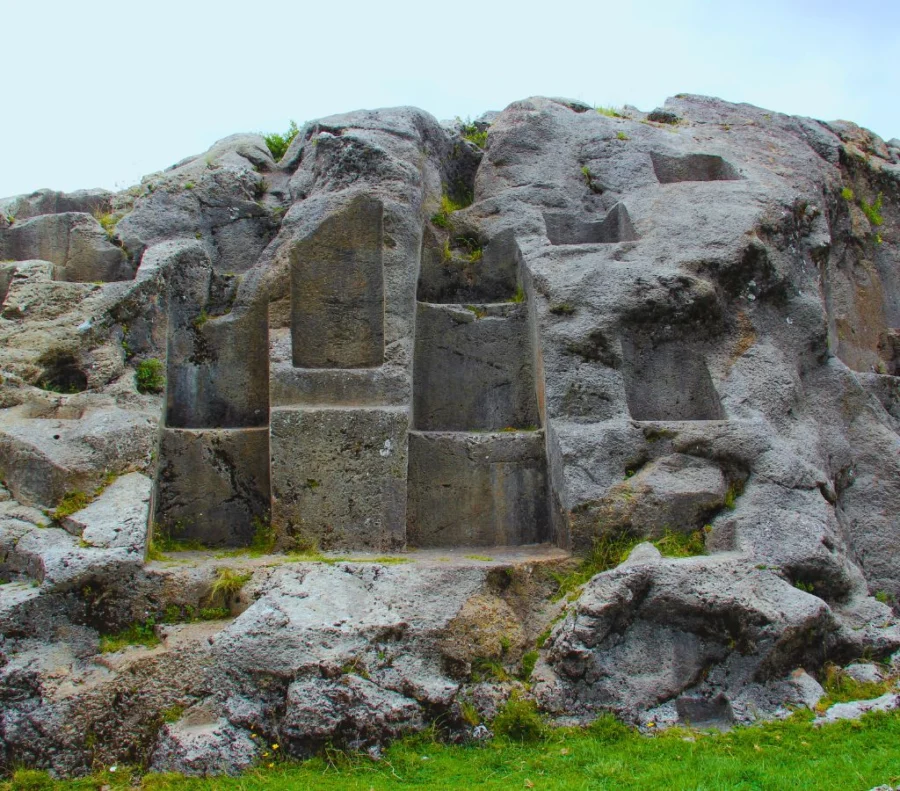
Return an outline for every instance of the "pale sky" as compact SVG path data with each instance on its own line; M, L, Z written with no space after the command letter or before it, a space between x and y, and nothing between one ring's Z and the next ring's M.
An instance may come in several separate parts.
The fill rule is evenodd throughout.
M0 197L46 187L65 190L94 187L122 189L235 131L284 131L290 119L303 121L355 109L413 104L443 118L475 116L532 95L566 96L604 105L631 104L648 111L676 93L700 93L799 115L855 121L887 139L900 136L900 4L895 0L859 6L843 0L757 0L753 2L693 0L506 2L458 0L447 4L400 0L320 2L195 2L191 0L111 3L0 0L0 36L4 66L0 93Z

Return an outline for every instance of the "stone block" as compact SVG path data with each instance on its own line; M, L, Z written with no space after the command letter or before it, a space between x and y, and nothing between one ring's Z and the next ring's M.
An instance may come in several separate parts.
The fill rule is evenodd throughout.
M273 496L273 522L282 546L316 546L322 549L365 549L385 550L401 548L405 544L408 411L404 408L275 408L271 414L271 440Z
M168 428L161 431L160 446L160 463L157 480L154 514L154 522L171 537L182 539L194 539L208 546L246 546L251 542L255 529L254 520L267 521L270 507L270 491L268 429L219 429L197 430Z
M291 317L293 364L303 368L359 368L380 366L384 359L384 293L382 252L383 238L382 203L366 195L353 200L347 208L329 217L313 233L296 243L291 250Z
M466 307L418 303L414 372L414 424L417 429L441 431L497 430L509 427L522 428L537 426L539 422L529 338L527 306L523 303L507 303Z
M407 540L414 547L516 545L542 542L549 539L551 531L548 501L544 436L542 431L500 433L414 432L410 434L409 494Z

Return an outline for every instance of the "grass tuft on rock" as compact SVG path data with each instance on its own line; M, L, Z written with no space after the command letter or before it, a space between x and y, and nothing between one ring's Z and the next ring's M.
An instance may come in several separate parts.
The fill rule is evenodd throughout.
M151 648L160 644L160 640L155 633L153 618L141 623L136 623L117 633L100 636L100 653L113 653L129 646L141 645Z
M866 700L879 697L895 689L895 682L890 679L875 682L869 681L859 681L854 678L842 668L832 664L827 664L824 669L824 676L821 681L826 694L816 707L818 711L823 711L833 704L859 700Z
M166 381L163 369L163 364L159 359L153 358L149 358L138 363L135 372L136 386L139 393L146 394L157 394L163 391Z
M291 120L288 128L285 133L272 133L263 135L266 144L274 160L278 162L282 159L288 148L293 140L299 132L299 127L295 121Z
M66 493L52 513L52 519L59 521L83 509L91 502L91 498L84 491L71 491Z

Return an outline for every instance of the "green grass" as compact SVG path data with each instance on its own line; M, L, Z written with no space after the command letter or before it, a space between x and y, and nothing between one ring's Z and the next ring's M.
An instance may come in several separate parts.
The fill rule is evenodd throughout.
M895 683L891 680L886 680L875 682L862 682L852 678L843 668L830 664L825 667L824 677L821 681L826 693L826 697L822 699L816 707L818 711L823 711L833 704L858 700L865 700L877 698L895 689Z
M432 223L438 227L448 230L452 228L451 214L466 207L469 204L455 201L449 195L445 194L441 196L440 209L431 218Z
M165 386L166 380L163 371L163 364L159 359L153 358L140 361L136 368L135 375L136 384L138 392L145 394L156 394L162 392Z
M609 106L597 106L595 109L598 114L608 117L619 118L626 117L619 112L616 108Z
M855 197L854 193L852 189L848 187L844 187L841 191L841 196L844 200L849 201L853 201Z
M575 598L582 586L597 574L616 567L625 560L637 544L648 541L647 538L625 532L603 535L595 539L591 550L575 570L567 573L549 572L559 586L553 597L553 601L558 601L564 597ZM685 532L666 530L661 538L650 541L664 557L681 558L705 554L705 533L708 529Z
M480 561L489 562L493 561L493 558L489 556L477 554L468 554L463 557L471 560L475 560Z
M883 201L883 194L879 193L874 203L870 204L860 198L859 204L862 210L871 224L876 227L882 226L884 220L881 212Z
M271 153L274 160L277 162L281 160L286 152L290 144L299 132L299 127L295 121L291 119L288 129L284 134L276 133L267 134L263 135L265 142Z
M112 653L132 645L141 645L152 648L160 644L160 640L156 635L152 618L143 623L136 623L117 633L100 636L100 653Z
M225 619L231 616L230 610L225 607L204 607L198 608L191 605L180 606L175 604L170 604L165 609L162 622L166 624L187 623L193 623Z
M92 498L82 491L71 491L66 493L52 513L52 519L58 521L83 509L90 503Z
M218 600L227 602L233 596L239 592L243 587L252 577L252 573L239 573L228 567L218 568L215 580L214 580L210 589L210 599L214 601Z
M488 134L487 130L480 131L477 124L467 118L464 122L461 118L457 117L456 121L459 124L462 137L467 140L473 143L480 148L485 148L487 142Z
M626 141L630 139L628 135L624 132L620 131L616 133L616 138L621 141Z
M112 240L115 236L115 229L118 222L122 216L112 212L104 212L102 209L98 208L93 211L93 216L101 226L107 235L108 239Z
M674 729L653 737L642 737L606 716L589 728L550 730L530 742L501 737L482 745L447 745L432 741L427 735L404 740L385 750L382 761L374 762L366 755L329 750L326 755L303 762L279 760L239 777L186 778L176 775L147 774L139 786L146 791L240 791L360 791L411 788L450 791L466 788L493 790L524 789L579 791L633 791L659 788L668 791L786 791L861 790L900 780L900 713L866 715L862 720L814 728L803 715L758 727L737 728L725 734L700 733ZM0 783L0 791L19 789L95 789L104 784L125 788L132 783L131 771L121 765L115 774L100 769L94 776L68 782L54 781L38 772L19 770L11 783ZM529 734L524 717L501 719L511 736Z

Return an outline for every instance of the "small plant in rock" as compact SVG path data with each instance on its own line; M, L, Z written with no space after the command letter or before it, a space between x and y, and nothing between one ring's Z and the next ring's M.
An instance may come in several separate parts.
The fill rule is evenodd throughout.
M860 207L867 218L873 226L878 227L882 225L884 220L881 212L883 201L883 196L880 192L872 205L861 199L859 202Z
M681 558L706 554L704 531L696 530L688 533L666 530L663 537L653 542L654 546L666 557Z
M465 207L466 204L455 201L449 195L445 194L441 198L440 207L439 211L432 215L431 220L434 225L443 229L452 229L452 222L450 218L451 214Z
M291 119L288 129L284 134L274 133L263 135L266 144L269 149L273 159L277 162L281 160L286 152L290 144L299 132L299 127L295 121Z
M516 303L523 303L526 297L524 289L520 283L517 287L514 293L511 298L511 302Z
M628 135L624 132L623 131L619 131L616 135L616 139L622 141L626 141L630 139Z
M598 106L594 108L598 114L608 117L617 118L623 118L626 117L615 108L610 106Z
M854 193L852 189L848 187L844 187L841 191L841 196L844 200L849 201L853 201L855 197Z
M90 503L91 499L84 491L71 491L66 493L52 513L52 519L59 521L83 509Z
M251 555L260 555L269 554L273 551L276 540L275 531L268 518L254 517L252 522L253 530L253 534L249 548Z
M549 309L551 314L556 315L568 316L573 315L576 311L575 307L568 303L559 303L549 307Z
M160 716L163 722L171 724L180 720L185 710L185 706L180 704L176 704L163 710L160 714Z
M210 317L205 308L200 310L200 313L192 320L192 324L195 329L199 329L209 321Z
M457 117L456 121L459 125L461 134L463 138L473 143L480 148L485 148L487 142L488 134L487 128L481 129L478 123L472 121L468 118L464 121Z
M115 236L115 229L117 224L122 217L114 212L105 212L99 207L92 212L94 217L101 226L107 235L108 239L112 240Z
M495 733L510 740L524 743L540 741L547 735L547 727L537 711L537 707L534 701L521 698L517 691L513 691L506 703L495 718L492 724Z
M481 719L477 710L473 704L467 701L463 701L459 704L460 708L460 713L464 722L471 727L474 727L480 724Z
M217 570L216 577L211 586L209 598L213 601L221 601L228 603L232 597L236 595L253 576L249 573L239 573L228 567L224 567Z
M524 654L521 660L519 677L524 681L528 681L532 674L536 665L539 655L537 650L532 650Z
M734 510L736 507L736 499L743 494L744 486L743 482L738 480L732 482L728 487L724 501L724 506L730 510Z
M135 373L136 385L138 392L145 394L157 394L163 391L166 381L163 371L163 364L159 359L153 358L143 360L137 365Z
M879 602L885 604L891 604L892 598L890 594L883 590L879 590L874 594L874 598Z

